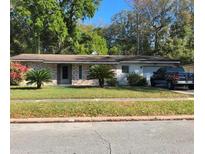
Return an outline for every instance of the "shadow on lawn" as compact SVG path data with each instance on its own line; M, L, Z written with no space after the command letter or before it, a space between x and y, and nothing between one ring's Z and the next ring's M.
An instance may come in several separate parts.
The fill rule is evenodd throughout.
M35 87L17 87L19 86L12 87L11 85L10 89L15 90L37 90L37 88Z
M159 93L159 91L163 90L167 90L165 89L164 89L157 87L148 87L150 86L144 87L139 86L133 87L128 86L124 86L122 87L118 87L115 89L122 90L127 90L136 91L154 93Z
M104 90L102 89L109 90L116 90L121 91L126 90L137 91L146 92L159 93L159 91L163 90L167 91L165 90L168 90L160 87L151 87L147 86L147 87L138 86L134 87L128 86L124 86L112 87L106 86L103 88L101 88L97 86L64 86L64 88L68 88L79 89L90 89L88 88L92 89L93 88L101 90L100 89Z
M112 87L106 86L103 88L97 87L99 86L50 86L55 89L56 88L63 88L70 89L68 88L83 90L89 89L104 90L110 90L112 93L112 90L123 91L128 90L133 91L154 93L158 93L163 90L164 91L168 91L168 90L163 88L157 87L148 87L150 86L145 87L139 86L134 87L128 86L124 86ZM24 87L20 86L11 86L10 89L13 90L40 90L35 87L25 86ZM43 87L43 89L46 89L50 87L48 87Z

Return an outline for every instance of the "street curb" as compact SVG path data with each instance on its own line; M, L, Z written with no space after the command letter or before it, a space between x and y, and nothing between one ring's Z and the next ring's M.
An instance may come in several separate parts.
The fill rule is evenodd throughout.
M180 115L178 116L134 116L116 117L78 117L60 118L36 118L18 119L10 119L10 123L66 123L83 122L112 122L129 121L157 121L174 120L194 120L194 115Z

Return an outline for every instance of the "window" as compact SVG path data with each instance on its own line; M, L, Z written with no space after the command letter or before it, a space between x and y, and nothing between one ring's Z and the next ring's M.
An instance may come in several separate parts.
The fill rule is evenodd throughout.
M80 65L79 68L79 79L82 79L82 65Z
M122 66L122 73L129 73L129 66L124 66L126 65Z

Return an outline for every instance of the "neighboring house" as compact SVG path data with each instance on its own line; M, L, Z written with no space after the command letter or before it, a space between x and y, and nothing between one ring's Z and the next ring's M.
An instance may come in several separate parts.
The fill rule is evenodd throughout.
M89 67L94 64L106 64L111 65L118 81L120 85L127 85L127 80L126 78L127 74L134 72L145 77L150 85L150 77L153 73L155 71L160 67L165 66L176 66L180 64L180 61L176 60L172 60L167 58L152 56L138 56L116 55L68 55L46 54L22 54L15 56L11 57L11 61L20 62L25 65L29 67L34 69L45 68L50 70L52 74L52 85L59 85L61 84L66 85L97 85L99 81L95 80L88 80L87 78Z

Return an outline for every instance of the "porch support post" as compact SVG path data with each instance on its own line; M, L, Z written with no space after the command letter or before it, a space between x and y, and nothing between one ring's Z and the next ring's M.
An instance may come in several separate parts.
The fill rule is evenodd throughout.
M60 84L61 82L61 64L57 64L57 84Z

